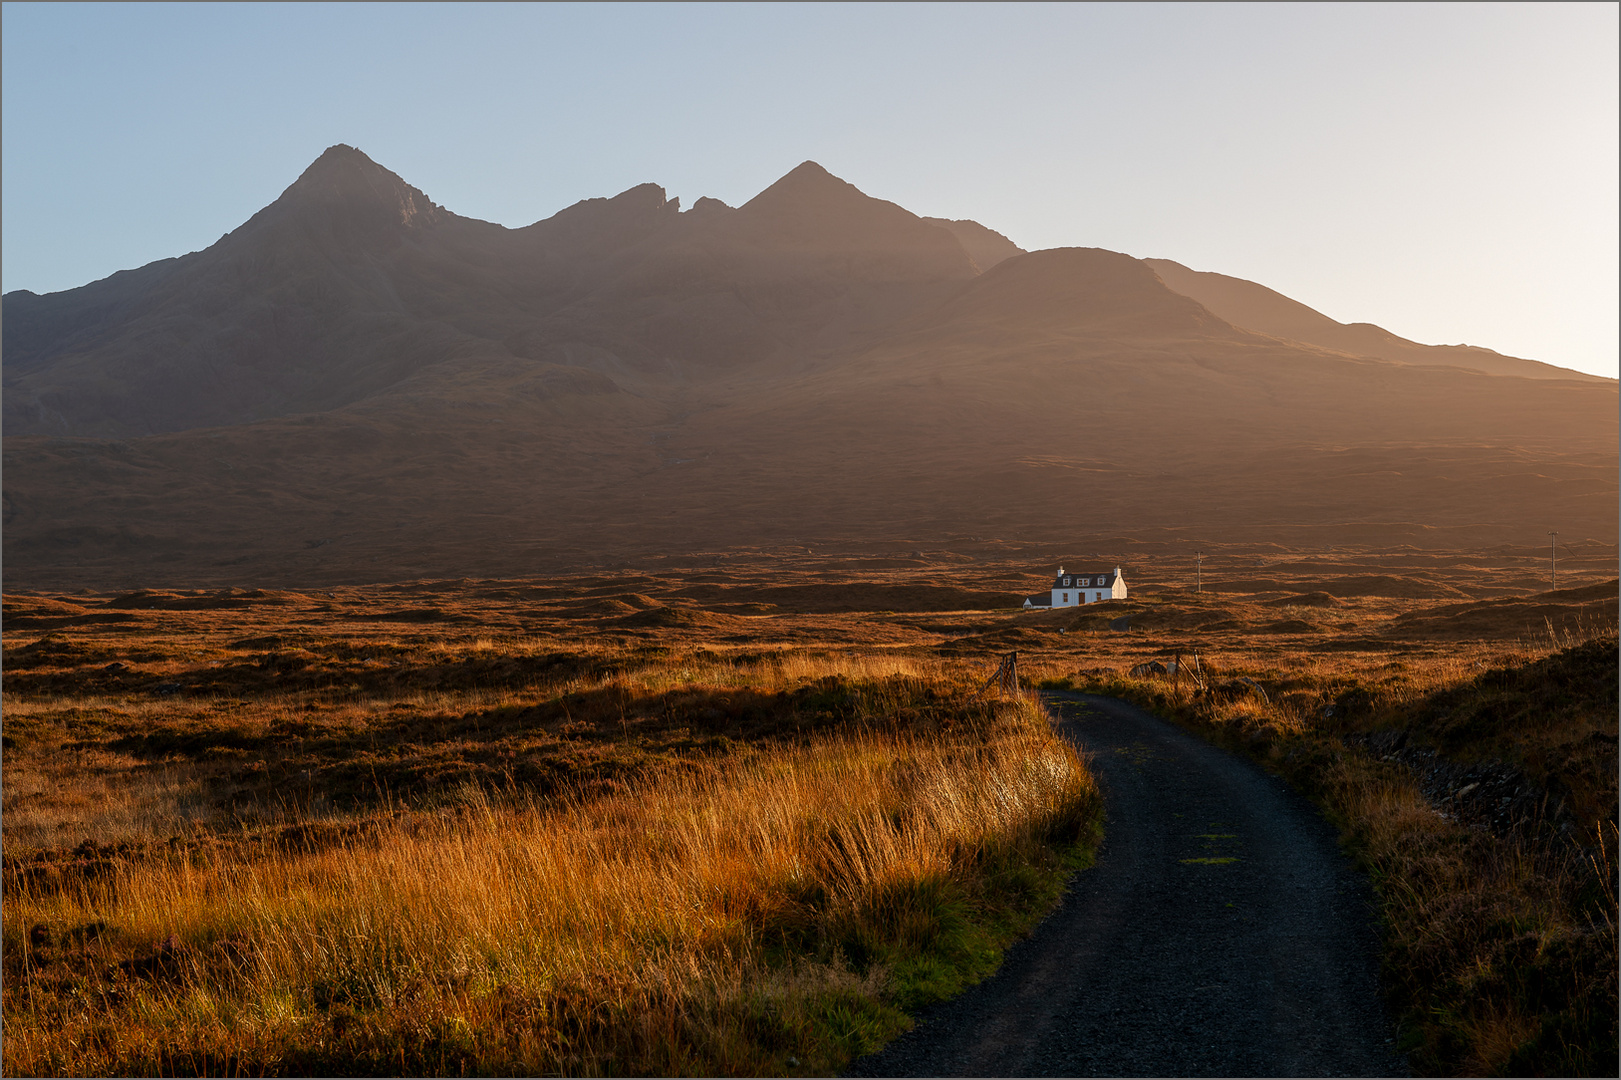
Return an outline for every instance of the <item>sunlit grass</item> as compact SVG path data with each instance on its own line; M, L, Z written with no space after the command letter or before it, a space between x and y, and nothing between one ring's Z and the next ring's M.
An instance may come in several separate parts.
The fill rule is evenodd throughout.
M956 726L899 728L886 713L923 691L962 696L938 665L833 655L762 662L744 669L675 658L666 677L654 664L592 682L635 698L670 688L752 682L759 691L831 681L856 711L845 726L806 741L648 769L619 789L539 800L522 792L467 785L436 811L396 810L312 851L290 843L144 851L91 876L8 879L4 912L6 1072L307 1071L590 1073L762 1073L828 1069L901 1030L905 1007L951 992L987 972L1007 934L1041 913L1066 873L1062 853L1090 835L1100 803L1083 764L1030 700L970 710ZM147 833L173 823L155 813Z
M1210 656L1205 688L1188 679L1104 677L1081 681L1088 688L1130 697L1278 770L1323 806L1373 879L1381 900L1385 984L1401 1015L1404 1047L1420 1074L1505 1075L1610 1075L1616 1066L1617 840L1615 822L1616 646L1612 626L1574 626L1509 643L1475 643L1419 662L1379 656L1319 656L1300 664L1231 652ZM1427 799L1413 770L1359 748L1358 736L1395 731L1466 761L1521 769L1571 810L1568 832L1534 824L1519 832L1495 833L1461 823ZM1233 680L1250 676L1265 687L1265 699Z
M1392 992L1435 991L1426 1030L1452 1033L1414 1060L1479 1071L1579 1060L1524 1047L1566 1037L1492 980L1524 969L1564 993L1586 985L1558 957L1591 954L1614 906L1569 884L1613 879L1613 870L1536 860L1447 823L1396 765L1370 762L1343 737L1450 715L1491 716L1491 679L1614 626L1613 602L1593 598L1538 627L1509 619L1476 639L1449 625L1408 638L1400 623L1433 603L1363 596L1329 609L1187 593L1131 601L1132 632L1111 630L1116 613L888 612L699 618L674 581L646 580L617 608L558 588L549 614L526 593L491 602L452 582L421 594L439 613L431 623L365 618L409 605L387 589L354 589L329 613L280 606L141 614L139 623L86 622L24 631L8 596L5 744L4 1069L15 1072L827 1072L900 1028L904 1011L984 975L1002 947L1052 903L1098 805L1082 770L1030 706L974 697L1005 652L1019 648L1022 679L1130 695L1290 774L1342 822L1386 896L1393 940L1420 944L1386 964ZM1545 752L1589 732L1562 712L1525 711L1473 752L1515 755L1540 776L1559 764ZM1203 693L1194 681L1126 678L1136 664L1198 650L1209 684L1254 677L1267 691ZM1541 951L1528 960L1489 950L1533 937ZM1268 626L1295 617L1321 631L1274 633ZM635 622L661 603L682 618ZM1071 817L1041 809L1070 797Z

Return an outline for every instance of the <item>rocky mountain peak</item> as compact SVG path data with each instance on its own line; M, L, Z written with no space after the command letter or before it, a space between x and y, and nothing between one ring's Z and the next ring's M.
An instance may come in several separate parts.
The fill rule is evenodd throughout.
M931 266L925 276L970 277L977 273L971 258L952 235L931 225L896 203L872 197L831 173L814 161L805 161L737 210L740 222L757 242L780 246L784 249L881 253L885 257L902 256L918 267L920 257Z
M786 212L827 212L875 201L851 184L835 176L814 161L805 161L743 205L743 209L755 214L780 214Z
M358 149L344 144L337 144L326 149L278 199L276 205L288 208L311 207L342 208L374 216L386 214L395 224L422 225L438 221L445 213L421 191L411 186L396 174L379 165Z

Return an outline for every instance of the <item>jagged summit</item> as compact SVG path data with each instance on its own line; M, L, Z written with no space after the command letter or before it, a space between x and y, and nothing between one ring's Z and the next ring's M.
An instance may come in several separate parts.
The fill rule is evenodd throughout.
M662 186L651 182L647 182L632 187L612 197L599 197L584 199L561 211L555 217L589 212L594 208L613 207L622 212L635 213L679 213L679 197L670 198Z
M871 197L813 161L805 161L739 208L738 214L757 241L802 250L878 251L887 256L906 251L913 260L923 254L932 264L930 276L969 278L977 272L972 260L954 236L892 202Z
M830 190L856 190L853 185L834 175L814 160L806 160L788 172L766 190L783 189L795 189L808 190L818 188L826 188Z
M337 144L326 149L272 205L287 207L341 207L354 211L384 213L396 224L421 225L438 221L445 212L421 191L408 184L398 175L378 164L361 151L345 144Z
M322 173L355 168L381 168L361 150L347 144L338 143L326 148L304 172L300 178Z
M853 185L833 175L816 162L806 160L743 205L742 209L751 213L772 215L787 212L831 212L869 202L876 202Z
M518 234L533 242L553 245L580 246L576 257L586 257L587 251L608 252L649 235L675 219L680 214L680 199L668 197L663 186L649 182L634 186L614 196L583 199L547 218L518 230Z

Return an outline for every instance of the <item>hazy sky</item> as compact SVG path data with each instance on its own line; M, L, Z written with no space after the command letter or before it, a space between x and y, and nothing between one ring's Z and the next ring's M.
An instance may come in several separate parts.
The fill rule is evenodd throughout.
M704 194L738 205L804 159L920 214L977 219L1026 247L1097 246L1257 280L1343 321L1372 321L1423 343L1467 343L1615 377L1618 352L1618 6L1613 4L1009 5L85 5L4 3L0 102L4 289L59 290L210 244L276 197L328 144L351 143L455 212L518 227L578 201L653 180L688 205Z

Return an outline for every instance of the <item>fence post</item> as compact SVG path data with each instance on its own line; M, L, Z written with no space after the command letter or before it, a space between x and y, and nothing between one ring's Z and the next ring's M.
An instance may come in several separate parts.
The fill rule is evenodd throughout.
M979 698L994 685L1002 696L1011 692L1017 701L1020 694L1017 672L1017 650L1006 655L1001 659L997 668L975 695L974 699Z

